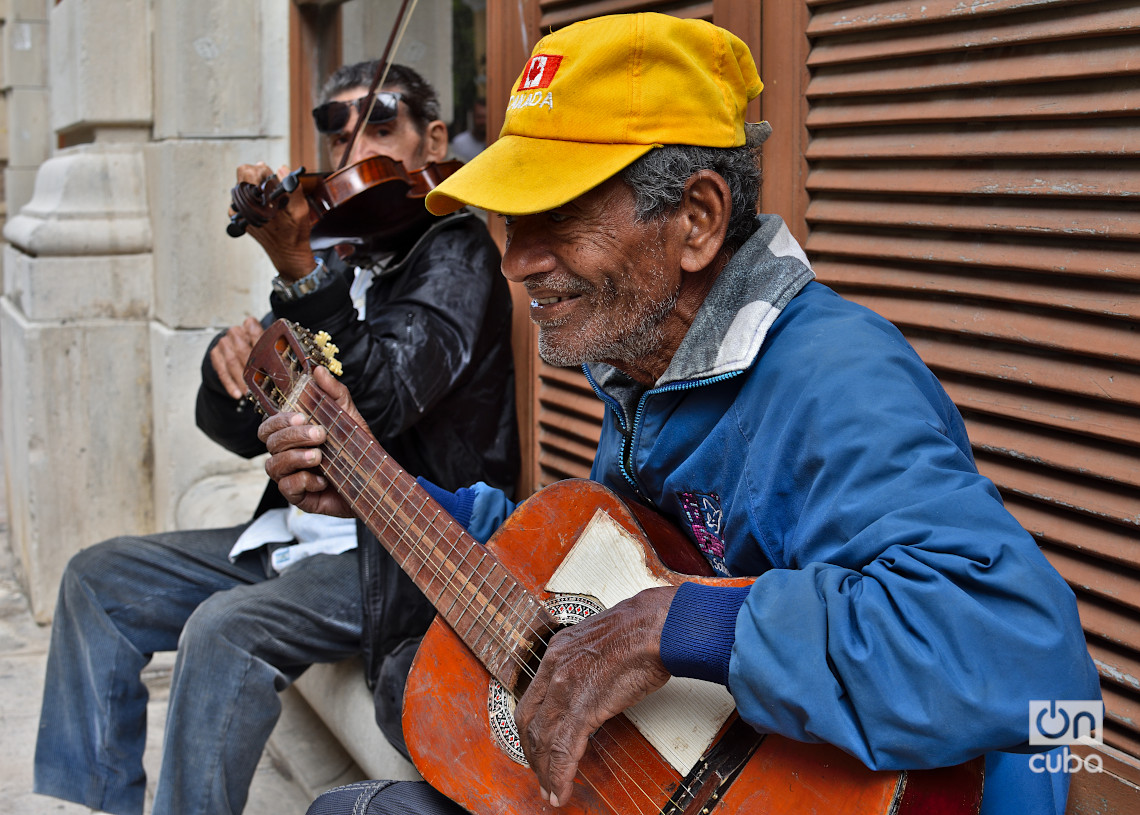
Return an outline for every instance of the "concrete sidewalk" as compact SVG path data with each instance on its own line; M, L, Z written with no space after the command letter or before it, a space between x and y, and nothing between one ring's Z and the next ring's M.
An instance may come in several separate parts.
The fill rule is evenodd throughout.
M32 793L33 758L42 694L43 678L50 632L33 621L15 573L15 561L10 548L6 511L0 505L0 811L9 815L41 815L45 813L60 813L64 815L86 815L92 811L85 807ZM303 815L311 799L272 759L267 752L262 758L254 779L245 815ZM160 654L143 673L149 690L147 750L143 762L148 776L147 807L149 813L159 764L161 743L173 654Z

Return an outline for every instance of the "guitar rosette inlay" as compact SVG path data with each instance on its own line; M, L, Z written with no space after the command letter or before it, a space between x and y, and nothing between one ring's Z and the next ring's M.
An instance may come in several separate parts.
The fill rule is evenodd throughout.
M492 677L489 682L487 707L491 732L498 747L512 760L521 765L529 767L524 755L514 719L516 700L497 679ZM605 610L598 600L586 595L564 594L557 595L544 603L548 612L562 625L575 625L587 617Z

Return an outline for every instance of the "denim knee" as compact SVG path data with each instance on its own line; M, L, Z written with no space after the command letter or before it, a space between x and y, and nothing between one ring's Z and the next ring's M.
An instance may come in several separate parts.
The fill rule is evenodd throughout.
M65 569L65 576L69 574L80 576L87 575L97 575L113 568L116 562L124 552L137 548L136 539L126 536L118 536L81 549L71 557Z
M215 593L201 602L187 620L179 641L179 651L200 645L206 648L216 647L219 642L228 642L244 650L258 641L260 628L257 622L258 615L232 589Z
M97 597L101 596L100 588L106 575L114 577L118 572L117 565L120 561L122 553L132 546L132 539L128 537L115 537L82 549L70 558L61 577L58 605L62 606L66 604L68 596L76 590L89 590Z

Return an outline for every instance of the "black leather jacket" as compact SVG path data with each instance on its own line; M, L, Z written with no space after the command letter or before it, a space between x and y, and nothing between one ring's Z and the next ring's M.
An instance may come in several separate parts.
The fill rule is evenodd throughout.
M405 470L452 491L480 480L513 494L519 469L509 292L500 270L500 253L481 221L462 210L433 224L399 262L374 279L366 295L366 321L360 321L349 294L354 272L333 257L326 261L341 271L311 294L289 303L271 295L272 312L262 320L266 326L279 316L291 319L313 331L326 330L340 350L344 381L361 413L384 448ZM361 585L364 610L363 648L368 680L376 695L377 718L388 737L402 747L398 707L414 644L435 614L430 605L366 529L358 522ZM242 407L225 392L206 354L196 408L197 424L213 441L248 458L266 452L255 433L261 417L249 404ZM285 504L271 481L257 511Z

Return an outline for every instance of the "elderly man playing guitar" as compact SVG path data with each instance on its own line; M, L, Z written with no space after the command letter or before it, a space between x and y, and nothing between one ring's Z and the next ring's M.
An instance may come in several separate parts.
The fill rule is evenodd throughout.
M660 580L552 635L546 623L513 624L515 578L538 600L571 585L565 568L597 491L585 486L561 506L544 505L545 492L513 508L484 486L447 494L426 484L431 501L410 484L363 431L357 434L348 392L318 368L306 389L318 402L287 402L259 431L273 454L266 465L285 497L307 511L380 518L381 537L400 538L405 568L431 586L462 575L460 584L438 590L436 626L447 622L459 638L475 619L457 611L477 602L505 601L488 618L485 635L510 648L530 641L507 672L478 637L464 639L493 677L504 677L518 702L513 715L521 756L495 763L493 742L510 724L481 725L460 735L461 721L425 733L419 722L433 715L410 688L403 722L413 757L431 785L381 783L334 790L317 800L309 812L541 812L547 804L574 812L865 812L854 807L870 795L842 785L844 760L890 778L901 799L887 800L882 811L934 811L932 804L914 804L924 771L972 762L986 765L984 796L975 787L958 789L965 811L1063 813L1065 780L1031 772L1026 727L1030 700L1100 700L1072 593L976 469L963 420L935 378L892 324L816 282L806 256L778 216L756 214L759 175L755 148L768 133L767 124L745 125L745 107L762 89L751 55L739 39L719 27L657 14L619 15L573 24L540 41L513 89L500 139L437 188L426 201L434 213L470 204L504 215L508 234L502 269L508 279L527 287L541 354L554 365L581 365L606 409L591 479L629 502L633 516L648 506L678 527L701 552L707 572L727 578L679 577L665 569ZM653 730L641 711L669 681L728 691L738 719L730 719L700 760L658 787L634 777L688 731L644 736L657 750L642 750L641 735L621 743L628 720L643 734ZM623 545L636 521L603 521L610 542L594 546L587 560L604 560ZM781 803L755 779L788 762L794 767L783 789L805 797ZM458 655L451 680L439 678L432 705L447 705L473 671ZM552 546L567 558L535 579L513 552L525 550L532 561ZM740 722L754 741L708 788ZM421 649L410 683L419 671L447 674L449 661ZM508 520L480 555L459 525L478 538ZM624 565L597 571L600 596ZM375 497L376 482L392 483L396 504ZM814 765L797 763L815 747L831 752ZM497 557L503 572L468 565Z

